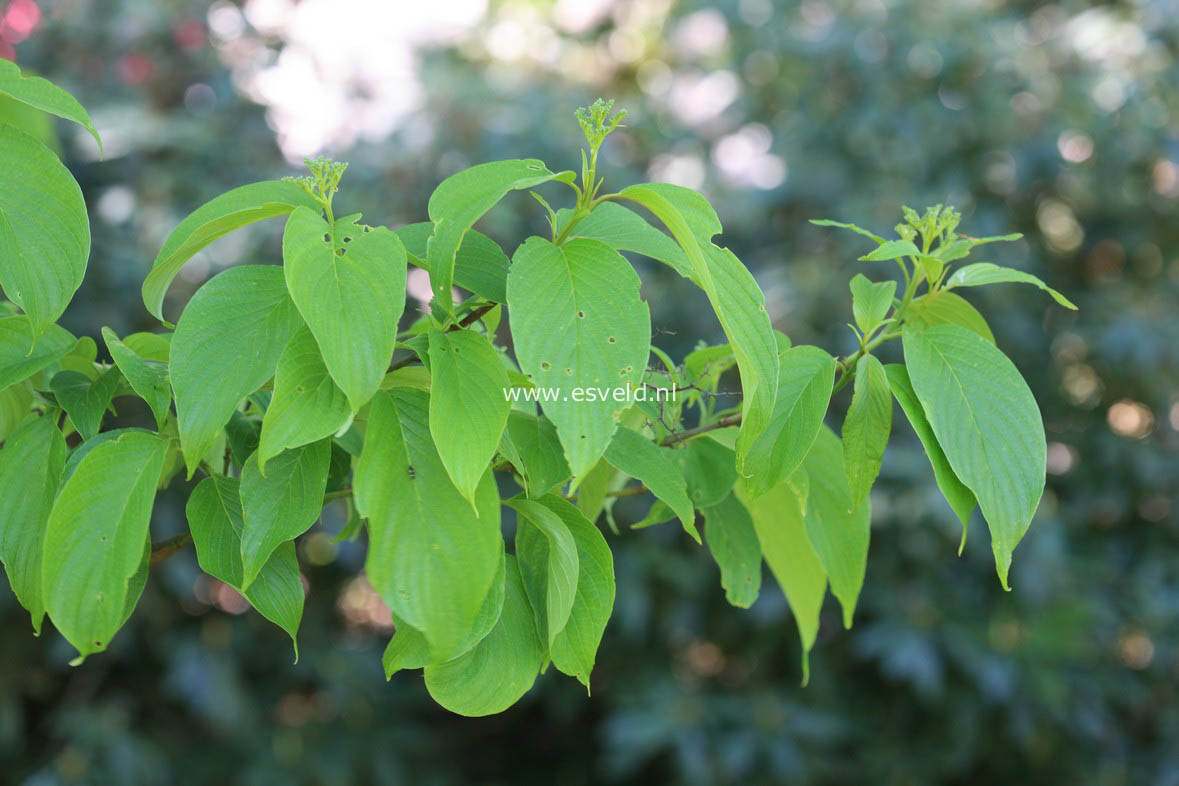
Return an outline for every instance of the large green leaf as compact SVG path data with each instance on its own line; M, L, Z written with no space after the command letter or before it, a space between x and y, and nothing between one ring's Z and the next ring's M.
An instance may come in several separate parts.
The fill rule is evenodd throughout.
M99 152L102 153L102 141L86 110L70 93L47 80L36 76L22 76L20 69L13 61L0 58L0 92L32 107L78 124L91 134L99 146Z
M241 538L244 527L244 519L238 479L215 475L205 479L193 490L186 507L186 515L201 570L241 592L256 610L290 635L298 658L297 635L304 607L304 593L299 571L294 543L290 541L280 544L270 556L254 581L244 589Z
M612 202L602 202L576 225L570 236L585 237L603 241L616 250L637 253L668 265L685 277L692 278L692 266L685 253L672 238L623 205ZM573 214L571 210L560 210L558 214L558 227Z
M537 629L548 647L565 626L573 606L578 583L579 559L576 541L561 517L547 507L535 501L517 497L505 503L518 513L515 541L515 552L526 592L536 618Z
M425 684L432 698L448 710L465 716L485 716L503 711L520 699L533 685L544 660L544 647L537 633L532 612L515 558L509 555L506 559L505 589L502 613L493 630L472 649L455 659L436 665L426 665L424 672Z
M534 236L517 250L508 280L508 301L513 339L520 366L537 387L557 389L558 400L541 402L542 409L555 425L576 483L590 471L610 443L622 412L632 403L625 398L642 383L650 346L650 319L647 305L639 296L640 281L629 262L603 242L582 238L571 239L560 247Z
M959 553L965 545L968 521L976 505L974 494L956 476L939 444L913 388L907 371L902 364L887 364L885 368L890 384L890 388L919 438L930 461L938 487L963 526L963 532Z
M135 596L132 579L141 568L152 505L169 442L157 436L141 432L127 432L92 449L64 483L49 514L44 543L43 582L45 607L57 628L82 656L104 650L127 617L129 599Z
M554 426L547 418L513 410L509 415L504 433L501 439L500 450L512 463L523 479L527 495L532 498L540 497L570 477L571 473Z
M294 448L332 436L350 422L352 414L347 398L330 376L314 338L307 326L303 326L293 335L278 361L272 398L263 418L257 452L259 469L266 474L268 461L286 449Z
M572 535L576 544L579 567L574 601L567 622L550 644L549 655L557 669L576 678L587 688L601 638L612 611L615 594L614 566L611 551L600 531L573 505L557 494L549 494L538 500L538 504L546 507L559 517Z
M916 326L932 327L944 324L958 325L979 335L991 343L996 343L993 334L982 314L966 300L955 293L942 289L932 295L923 295L913 300L906 314L906 323Z
M710 239L723 229L707 199L692 190L669 184L641 184L625 188L618 197L636 202L652 212L668 229L686 254L691 264L692 278L705 292L732 347L740 372L744 398L742 423L737 443L737 467L748 475L746 460L754 442L770 422L778 383L778 352L764 297L752 275L731 252L713 245Z
M42 589L42 554L47 522L64 465L67 447L63 436L51 416L36 416L28 419L7 438L0 452L0 560L4 565L13 592L22 606L30 612L34 631L39 635L45 611Z
M800 635L802 652L803 684L809 680L809 653L815 642L819 626L819 618L827 584L824 568L807 535L805 517L808 492L805 472L798 472L756 498L751 499L741 483L736 486L737 495L749 512L765 559L786 597L792 611Z
M566 179L571 173L552 174L540 160L520 159L491 162L468 168L448 177L435 189L428 203L428 216L434 223L434 231L428 243L427 254L432 289L440 307L447 313L453 314L452 286L455 281L455 257L468 231L477 220L512 190L526 189L557 178Z
M861 357L856 364L853 397L844 421L842 434L844 470L851 493L850 508L854 508L867 497L879 473L891 429L892 415L892 398L887 375L881 362L870 353Z
M981 262L963 266L952 273L946 283L945 288L977 286L999 283L1024 283L1033 285L1045 291L1060 305L1073 310L1078 309L1070 300L1035 276L1022 271L999 266L992 263Z
M995 347L972 332L952 324L923 329L907 327L903 335L904 354L913 388L955 475L974 493L990 530L998 575L1005 589L1012 552L1027 529L1038 506L1045 485L1046 441L1040 413L1031 391L1011 361Z
M735 494L730 493L718 503L702 510L705 520L704 536L708 547L721 572L721 583L729 603L740 608L749 608L757 598L760 590L762 555L761 548L751 515Z
M659 447L636 431L620 426L605 454L605 460L622 473L638 479L658 498L669 506L680 520L684 530L700 544L701 540L695 524L695 516L693 504L687 493L687 486L683 473L671 457L672 449Z
M463 652L502 562L503 542L500 532L499 497L490 468L485 472L475 495L475 510L454 486L437 453L428 426L429 398L421 391L399 388L376 393L371 403L364 447L355 472L354 485L358 509L368 520L369 544L365 568L370 582L396 615L428 638L434 660L444 660Z
M283 256L286 281L293 300L318 343L325 365L356 411L370 399L386 373L396 341L397 325L405 304L406 253L398 237L385 227L364 227L342 219L330 225L311 209L297 208L288 220L283 238Z
M827 575L832 591L842 606L845 626L850 628L865 575L870 533L870 502L866 497L854 505L844 470L844 449L839 438L829 428L822 428L803 465L809 483L805 519L807 536Z
M383 654L382 660L387 680L395 673L403 669L415 669L437 662L431 655L429 643L421 632L413 628L394 614L393 619L397 631ZM497 623L502 612L505 592L505 567L504 550L501 545L498 571L474 624L469 630L463 641L455 650L457 656L468 651L487 636Z
M71 421L83 440L91 439L98 431L104 414L121 381L121 374L118 368L109 368L94 380L76 371L68 370L59 372L53 376L49 386L58 402L69 415Z
M455 258L454 284L495 303L506 303L506 283L510 262L507 256L497 243L481 233L473 229L466 232ZM395 231L406 249L409 262L428 271L427 247L435 226L431 221L405 225Z
M147 402L153 413L158 428L162 429L170 407L171 395L167 366L168 343L164 340L163 360L142 355L118 337L109 327L102 327L102 335L113 360L134 391ZM136 334L140 336L147 336L152 334ZM138 339L142 344L147 342L142 339Z
M830 401L834 382L835 361L828 353L814 346L800 345L786 350L779 355L780 370L777 395L771 420L750 451L749 472L746 481L749 489L755 496L778 485L801 465L818 434Z
M55 361L70 353L78 341L67 331L53 324L34 342L31 337L29 318L22 316L0 317L0 388L4 388L26 379Z
M82 192L74 178L54 153L32 137L10 126L0 125L0 198L0 283L7 297L27 313L32 336L40 336L63 312L83 280L90 248L90 230Z
M330 440L325 439L278 454L267 463L265 476L260 471L257 452L245 462L241 475L240 494L243 511L243 526L241 536L242 588L250 588L277 548L307 531L319 517L322 510L331 453Z
M288 214L300 206L313 210L319 207L317 200L297 185L286 181L264 181L235 188L214 198L187 216L167 237L142 286L142 297L148 311L163 322L163 302L168 288L185 263L198 252L215 240L239 228L264 219Z
M507 372L497 352L483 335L470 330L442 331L431 329L428 335L431 379L429 426L438 454L456 488L474 505L474 495L503 434L511 406L505 394L510 385Z
M281 267L252 265L230 268L212 278L197 291L181 315L171 343L169 373L175 398L181 445L190 477L242 400L267 382L274 373L279 357L302 322L286 290Z

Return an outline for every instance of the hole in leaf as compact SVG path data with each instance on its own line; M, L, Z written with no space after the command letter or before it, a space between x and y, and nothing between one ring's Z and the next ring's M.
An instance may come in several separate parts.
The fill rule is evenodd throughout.
M541 366L542 370L548 370L551 368L551 364L547 361L542 361Z
M578 318L583 318L586 316L585 315L584 311L579 310L578 313Z
M616 337L614 336L609 336L608 339L608 343L612 343L610 344L616 343Z

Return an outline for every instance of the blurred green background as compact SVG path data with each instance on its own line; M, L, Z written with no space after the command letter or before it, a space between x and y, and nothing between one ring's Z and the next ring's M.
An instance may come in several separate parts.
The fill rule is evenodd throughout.
M482 1L290 0L12 0L0 3L0 53L67 86L90 110L107 146L104 161L81 131L60 124L60 148L87 195L94 237L89 274L64 322L76 334L153 329L138 288L165 235L193 207L238 184L293 173L302 156L324 152L353 162L336 205L390 226L424 219L428 194L445 175L474 162L535 155L555 168L576 168L579 135L571 110L602 94L630 110L627 126L606 144L604 173L614 187L648 177L700 188L717 204L729 244L758 275L777 329L836 353L851 350L849 277L862 267L860 238L810 227L807 218L850 219L883 233L899 220L899 204L955 203L967 234L1025 233L1023 242L989 247L986 259L1035 272L1081 306L1067 313L1034 288L1008 286L969 291L1042 405L1049 442L1048 490L1032 529L1016 553L1011 594L1000 591L982 519L975 517L964 557L955 557L959 529L907 424L899 420L873 502L873 542L856 628L843 631L833 602L826 607L809 688L799 688L798 637L782 594L769 579L751 611L727 607L712 560L672 526L612 536L619 591L588 699L575 681L551 673L505 715L475 721L452 716L431 704L417 673L384 682L379 657L389 634L388 617L361 579L362 545L329 543L342 513L333 509L299 547L309 589L297 666L284 635L198 571L191 550L156 568L134 618L105 655L70 669L70 647L52 631L36 640L4 582L0 582L0 779L7 783L231 784L582 783L1179 784L1179 22L1176 0L1110 3L886 0L698 3L667 0ZM658 344L676 357L721 334L700 293L670 271L640 262ZM280 222L266 222L217 242L188 265L165 307L173 317L200 282L228 264L277 261ZM525 196L500 206L482 226L510 249L544 221ZM181 531L183 493L172 491L156 507L156 538ZM620 521L640 518L644 502L619 503ZM838 427L847 393L837 397L831 423Z

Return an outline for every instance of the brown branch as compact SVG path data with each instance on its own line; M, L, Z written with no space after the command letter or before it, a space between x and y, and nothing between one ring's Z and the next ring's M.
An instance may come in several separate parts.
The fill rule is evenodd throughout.
M149 565L154 566L185 549L189 545L193 542L192 536L190 532L184 533L152 545Z
M705 433L723 428L741 424L741 414L735 414L723 417L714 422L702 425L666 436L660 442L660 446L671 446Z
M639 485L614 491L607 491L605 495L607 497L621 497L632 496L645 493L650 490L644 485Z
M445 332L451 332L463 329L473 324L493 309L500 304L492 302L488 302L476 308L469 313L460 321L456 324L450 325ZM417 360L416 355L412 354L407 357L390 364L388 371L392 371L413 365Z

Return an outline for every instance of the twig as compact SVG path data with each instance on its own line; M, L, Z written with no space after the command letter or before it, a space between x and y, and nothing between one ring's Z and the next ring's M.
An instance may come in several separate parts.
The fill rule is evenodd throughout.
M149 565L154 566L176 554L184 549L193 542L192 536L190 532L186 532L176 536L152 545Z

